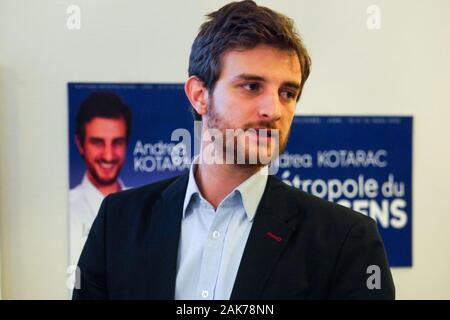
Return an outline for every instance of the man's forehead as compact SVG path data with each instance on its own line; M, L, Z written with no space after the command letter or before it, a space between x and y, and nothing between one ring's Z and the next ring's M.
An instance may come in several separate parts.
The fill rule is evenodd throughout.
M115 118L99 117L94 117L86 123L87 125L94 126L120 126L125 124L125 119L122 117Z
M96 117L86 123L86 134L88 135L90 134L98 136L109 136L125 133L126 127L125 120L122 118L108 118Z
M277 79L281 81L299 81L301 74L301 69L299 59L295 51L284 50L265 45L261 45L250 49L235 49L227 52L222 56L221 63L221 75L227 79L232 80L242 74L252 74L267 79Z

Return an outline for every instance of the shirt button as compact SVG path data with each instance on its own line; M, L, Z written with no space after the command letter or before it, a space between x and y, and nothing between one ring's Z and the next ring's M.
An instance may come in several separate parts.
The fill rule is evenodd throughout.
M212 235L214 239L218 239L220 236L221 235L219 231L215 230L217 231L214 231Z
M201 294L201 295L203 298L207 298L209 296L209 292L207 290L203 290Z

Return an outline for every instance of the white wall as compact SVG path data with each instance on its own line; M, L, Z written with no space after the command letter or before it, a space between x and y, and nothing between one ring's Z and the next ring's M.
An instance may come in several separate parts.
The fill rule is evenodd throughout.
M38 1L1 0L0 5L0 206L1 282L3 299L65 299L68 293L65 286L68 242L67 213L68 166L67 103L66 82L73 81L155 82L182 82L186 79L189 49L205 13L218 8L227 1L108 1L104 0ZM413 236L413 268L393 269L399 299L450 299L450 167L450 125L450 40L450 0L343 0L339 1L323 0L258 1L293 17L313 57L313 71L298 108L298 114L414 115ZM379 5L382 11L382 27L377 32L366 28L366 8L372 4ZM69 31L66 27L66 9L69 4L80 5L82 22L81 30Z

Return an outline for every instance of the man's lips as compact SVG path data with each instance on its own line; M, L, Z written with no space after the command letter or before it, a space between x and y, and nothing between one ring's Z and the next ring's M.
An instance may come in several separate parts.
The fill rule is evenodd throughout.
M258 135L263 134L265 134L269 135L276 129L264 128L247 128L249 129L245 129L245 131L251 131L249 132L253 131L257 133Z
M262 128L250 128L245 131L256 135L257 136L263 138L271 138L273 134L274 129Z
M114 168L117 164L117 162L97 162L97 163L102 169L109 170Z

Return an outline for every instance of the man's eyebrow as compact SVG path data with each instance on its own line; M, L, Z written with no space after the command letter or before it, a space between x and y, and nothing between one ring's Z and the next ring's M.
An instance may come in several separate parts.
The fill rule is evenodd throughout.
M288 82L284 82L283 85L287 87L294 88L292 89L300 90L301 86L300 87L300 83L293 81L286 81Z
M240 74L234 77L233 76L233 81L240 80L245 80L260 81L265 82L266 80L264 77L256 75L250 74Z
M90 138L89 136L89 141L102 142L108 141L107 140L108 138L103 137L91 136Z
M265 82L268 80L267 79L261 76L252 74L240 74L234 77L233 76L233 81L243 80L250 81L256 81ZM300 90L301 87L299 82L293 81L284 81L282 85L286 87L289 87L298 90Z

